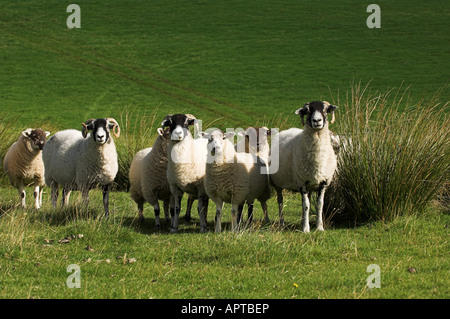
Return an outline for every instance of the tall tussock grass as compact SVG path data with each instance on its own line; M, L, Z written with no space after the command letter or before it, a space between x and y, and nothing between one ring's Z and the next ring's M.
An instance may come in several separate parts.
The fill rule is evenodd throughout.
M158 120L162 121L162 119L157 118L157 111L149 115L136 114L127 108L124 111L120 118L119 122L121 127L121 137L115 139L116 148L118 155L118 164L119 168L115 180L115 190L129 191L129 169L134 155L141 150L152 146L157 136L156 130L159 126Z
M450 133L449 102L443 103L438 102L445 88L439 91L430 99L412 103L407 97L408 90L400 88L396 91L391 90L384 93L372 93L369 86L356 85L347 93L345 101L335 101L339 107L336 127L331 128L341 136L341 143L336 178L326 195L327 214L333 214L337 219L360 223L375 220L389 221L398 216L420 213L442 192L442 188L448 186L450 175Z

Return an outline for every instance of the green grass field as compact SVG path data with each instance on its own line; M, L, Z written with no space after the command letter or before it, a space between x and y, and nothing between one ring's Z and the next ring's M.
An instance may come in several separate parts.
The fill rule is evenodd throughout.
M123 157L130 157L135 150L151 146L159 124L168 113L191 113L203 121L203 127L234 128L261 125L283 129L301 125L293 112L307 101L323 99L344 105L355 85L369 83L371 98L391 89L408 88L400 109L422 105L418 102L432 100L444 107L442 123L448 123L450 48L449 22L450 8L448 1L378 1L381 11L381 29L369 29L366 25L368 1L118 1L75 1L81 7L81 29L68 29L66 25L68 1L14 1L2 1L0 13L0 114L0 160L10 145L26 127L39 127L53 132L68 128L81 129L81 123L90 118L115 117L123 128L122 140L117 142ZM214 204L210 203L208 218L210 233L198 234L198 215L193 213L194 223L182 223L178 234L170 235L167 228L155 234L153 210L146 205L144 226L136 222L137 208L125 191L115 191L110 196L112 219L102 220L101 191L92 191L89 208L77 205L77 194L72 195L72 205L64 210L51 208L49 189L45 189L43 208L39 211L18 208L18 192L10 186L0 169L0 298L357 298L450 298L448 227L449 223L448 205L433 198L424 210L407 212L389 222L381 220L355 224L352 220L338 223L328 215L325 233L302 234L299 227L301 202L298 196L287 193L285 207L286 228L280 229L277 224L277 206L275 197L269 201L271 224L263 225L259 222L238 234L227 232L213 234ZM67 288L67 265L76 264L81 267L81 289ZM366 282L369 264L378 264L381 274L381 288L367 288ZM230 228L230 208L226 206L223 220L226 230ZM340 133L345 126L338 124L344 115L337 110L335 129ZM68 236L84 234L65 243L58 242ZM28 187L28 206L32 208L32 190ZM261 209L257 203L255 217L262 220ZM123 177L116 187L123 190L126 182ZM449 156L447 141L443 156ZM140 130L148 125L144 135ZM448 165L443 175L448 177Z

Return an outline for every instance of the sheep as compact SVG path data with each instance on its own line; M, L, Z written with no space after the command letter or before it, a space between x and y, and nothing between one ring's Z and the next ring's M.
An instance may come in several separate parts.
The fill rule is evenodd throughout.
M235 132L230 132L223 134L221 130L216 129L209 133L202 133L204 137L208 139L208 154L204 184L205 188L207 194L216 205L216 219L215 232L221 232L221 219L224 202L231 203L232 207L232 230L237 232L239 223L238 214L244 204L252 205L256 198L260 201L263 207L267 208L266 201L270 198L269 175L261 173L261 167L267 165L255 155L243 152L236 152L235 148L230 138L234 136Z
M8 175L11 185L18 189L22 207L26 208L26 199L25 184L34 181L34 187L35 209L39 209L42 205L42 195L44 183L44 166L42 158L42 150L50 133L41 129L26 128L21 134L18 140L10 146L6 154L4 160L4 172Z
M308 103L294 113L300 115L302 122L305 127L303 131L295 128L279 133L279 167L276 173L271 174L271 180L277 192L277 197L279 208L280 222L284 223L282 212L283 202L282 190L287 189L301 193L302 197L302 230L306 233L310 231L309 221L310 199L310 193L314 191L318 191L317 210L317 230L324 231L323 225L322 214L324 194L326 189L331 182L337 166L337 161L335 152L334 152L328 127L327 113L333 113L338 107L325 101L315 101ZM306 115L306 125L303 123Z
M178 230L178 224L180 211L181 199L185 192L194 199L198 199L198 211L200 219L200 232L207 232L207 212L209 199L204 188L204 183L206 156L206 148L207 140L202 138L194 139L189 131L189 126L196 124L197 120L194 116L187 114L175 114L166 116L161 124L163 128L169 127L171 141L169 142L168 151L168 160L167 177L172 195L174 196L174 204L175 208L172 223L171 233L176 233Z
M268 138L271 134L271 130L266 127L249 127L244 131L239 131L237 135L242 137L241 141L236 144L235 148L237 152L243 152L253 154L266 163L266 167L269 162L270 148ZM252 222L253 218L253 204L248 205L248 222ZM264 215L264 222L269 224L270 220L268 216L267 205L262 207ZM238 214L238 220L241 221L241 214Z
M113 182L118 170L117 154L114 141L110 134L110 128L116 137L120 137L120 127L116 120L112 118L101 118L99 119L90 119L81 125L83 126L82 132L72 129L60 131L54 134L45 145L43 151L43 158L45 169L45 181L47 185L51 187L51 197L53 206L56 207L59 185L63 185L62 206L67 205L69 200L71 190L80 190L84 201L87 205L89 190L98 184L102 185L103 193L103 202L105 213L105 218L109 218L109 193L110 187ZM89 135L88 131L93 131Z
M160 229L160 211L159 200L163 201L164 205L165 221L170 222L169 209L173 210L173 200L167 179L167 167L168 163L167 154L167 149L170 137L169 129L164 130L161 128L157 128L158 136L154 142L153 147L144 149L138 152L132 160L129 172L130 188L130 194L132 198L138 205L139 217L140 221L143 222L143 206L145 201L149 203L153 206L155 214L155 228Z

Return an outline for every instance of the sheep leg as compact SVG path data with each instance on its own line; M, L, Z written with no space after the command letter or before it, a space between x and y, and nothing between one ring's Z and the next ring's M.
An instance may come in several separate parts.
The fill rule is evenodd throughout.
M266 201L262 202L261 201L261 205L264 215L264 223L269 223L270 221L269 217L268 216L268 206Z
M33 195L34 193L35 205L35 209L37 209L37 211L40 207L39 198L40 189L39 184L38 186L35 182L34 187L34 191Z
M308 190L307 192L306 187L304 188L300 188L300 191L302 195L302 206L303 210L302 219L302 229L304 233L306 233L310 232L309 219L310 202L309 197Z
M24 181L20 181L18 188L19 196L21 200L21 207L24 208L26 207L26 195L25 188L23 182Z
M57 205L58 194L59 192L58 190L59 186L58 183L54 182L52 182L51 185L51 199L52 205L55 209Z
M189 196L187 202L186 212L184 216L184 218L186 222L190 222L191 220L191 211L193 204L195 200L192 196Z
M319 188L318 192L317 207L317 230L322 231L324 231L323 222L323 214L324 196L326 188L325 183L325 182L321 182Z
M232 217L232 231L237 232L239 231L239 225L238 216L239 208L239 204L233 204L232 202L232 209L231 213Z
M109 217L109 192L110 184L108 184L103 186L103 203L105 212L105 216L107 220Z
M143 211L144 209L144 201L139 201L141 202L137 203L138 209L138 218L140 223L143 223L144 221Z
M279 213L279 224L283 226L285 222L284 220L283 211L283 196L282 189L278 189L278 188L276 189L277 193L277 198Z
M248 217L247 222L248 224L252 223L253 219L253 210L254 206L252 202L251 204L248 204Z
M244 204L242 204L238 206L237 219L238 223L240 223L241 222L243 217L242 216L242 215Z
M158 201L157 200L154 206L153 205L155 217L155 229L158 230L160 229L160 206Z
M180 212L181 206L181 202L182 194L175 194L174 196L174 200L175 204L173 217L171 233L175 233L178 232L178 225Z
M39 206L42 207L42 199L43 189L43 185L40 189L39 194Z
M170 210L170 225L172 228L174 218L175 210L175 200L173 195L170 195L169 199L170 205L169 204Z
M166 200L166 202L165 200L163 204L164 206L164 212L165 218L164 223L166 223L166 224L170 222L170 200Z
M198 210L200 221L200 232L206 232L207 230L207 216L208 204L209 198L205 195L200 195L198 199Z
M67 206L69 204L69 200L71 192L71 190L66 187L64 187L62 193L62 207Z
M217 233L222 231L221 223L221 219L223 210L223 201L219 200L217 201L216 202L216 207L215 226L215 232Z

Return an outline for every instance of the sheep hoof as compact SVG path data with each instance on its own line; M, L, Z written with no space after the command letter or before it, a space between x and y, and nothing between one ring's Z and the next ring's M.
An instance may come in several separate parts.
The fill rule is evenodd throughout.
M170 230L170 233L174 234L172 233L177 233L178 231L178 229L177 228L173 228Z
M323 225L320 225L317 227L317 231L324 231L324 229Z

